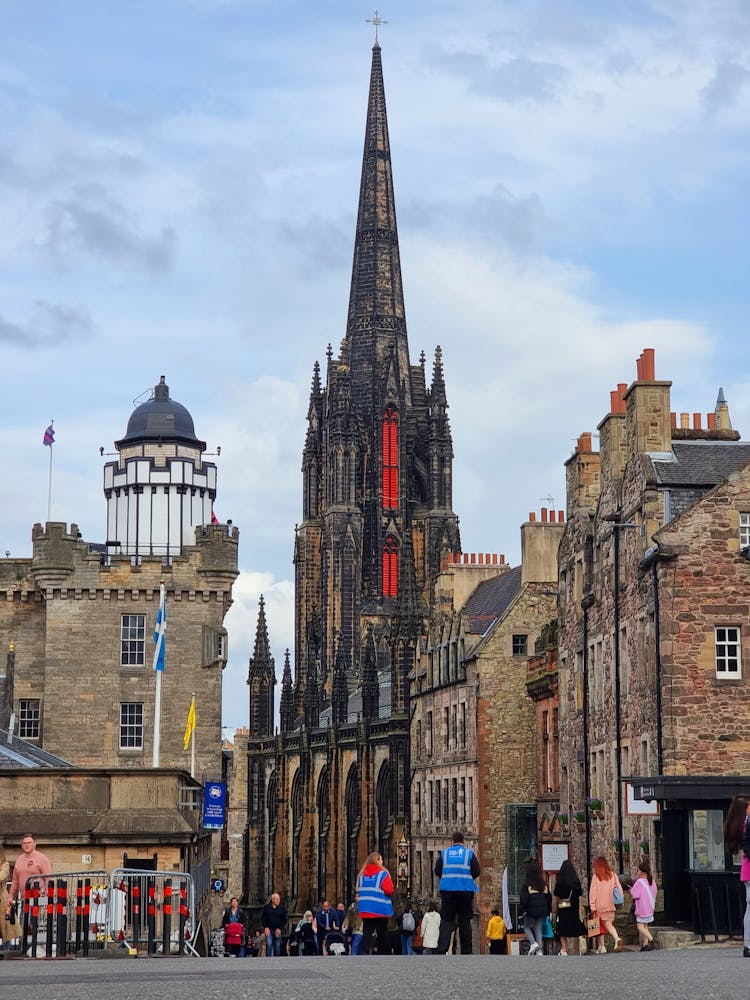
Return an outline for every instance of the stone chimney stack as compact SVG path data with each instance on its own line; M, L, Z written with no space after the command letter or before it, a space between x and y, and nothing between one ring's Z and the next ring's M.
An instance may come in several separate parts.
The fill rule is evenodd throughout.
M553 509L548 512L547 508L542 508L539 520L534 513L529 513L529 520L521 526L522 565L521 570L521 585L556 581L558 577L557 559L558 547L564 531L564 514L561 510L558 517Z
M600 437L600 464L601 486L621 483L627 457L626 412L625 394L627 390L627 383L619 383L616 390L610 393L611 400L610 411L597 427Z
M627 461L638 453L671 453L670 381L655 381L654 349L645 349L637 361L637 380L633 382L624 395L626 406Z
M595 510L600 491L600 454L592 451L592 432L585 432L579 435L574 454L566 461L566 495L567 519L570 520L579 509Z

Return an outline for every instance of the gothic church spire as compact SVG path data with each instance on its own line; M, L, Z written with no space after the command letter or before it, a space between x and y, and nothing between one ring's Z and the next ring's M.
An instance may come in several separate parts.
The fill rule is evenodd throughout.
M273 734L274 706L274 689L276 682L274 658L271 657L263 594L259 599L259 607L253 656L249 660L247 683L250 687L249 698L249 724L251 736L268 736Z
M380 45L373 46L370 83L347 328L347 339L355 391L353 395L367 413L372 402L373 383L390 345L395 341L402 375L409 371L408 350L389 138Z

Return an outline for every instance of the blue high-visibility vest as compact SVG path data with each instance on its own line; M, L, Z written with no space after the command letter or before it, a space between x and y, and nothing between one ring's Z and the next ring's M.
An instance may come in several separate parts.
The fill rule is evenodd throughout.
M358 909L360 913L365 913L388 917L394 914L390 898L383 891L382 884L388 874L384 869L372 875L361 875L358 881Z
M453 891L474 892L478 891L476 884L471 875L470 861L473 856L473 851L462 844L454 844L442 852L443 867L439 885L439 891Z

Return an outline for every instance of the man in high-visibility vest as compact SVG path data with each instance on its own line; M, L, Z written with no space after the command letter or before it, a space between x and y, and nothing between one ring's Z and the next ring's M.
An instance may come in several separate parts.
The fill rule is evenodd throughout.
M442 851L435 864L434 871L440 877L439 888L441 900L439 940L437 950L438 954L446 954L457 919L461 954L472 954L472 938L471 921L474 911L474 897L478 891L475 880L480 874L480 864L472 849L465 847L463 833L456 831L452 837L452 846Z

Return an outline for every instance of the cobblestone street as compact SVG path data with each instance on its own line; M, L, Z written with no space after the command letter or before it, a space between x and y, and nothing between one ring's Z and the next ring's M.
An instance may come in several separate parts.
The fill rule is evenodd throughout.
M599 1000L603 994L622 1000L645 1000L666 995L672 1000L700 998L740 998L746 995L750 963L743 963L741 948L701 947L643 954L633 952L590 958L445 957L242 960L215 959L20 961L0 962L0 995L17 1000L113 1000L136 997L142 1000L200 998L273 998L277 1000L362 1000L396 997L414 1000L505 1000L512 998L531 1000L553 997Z

